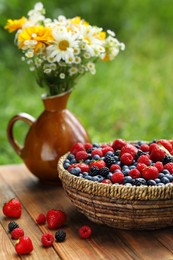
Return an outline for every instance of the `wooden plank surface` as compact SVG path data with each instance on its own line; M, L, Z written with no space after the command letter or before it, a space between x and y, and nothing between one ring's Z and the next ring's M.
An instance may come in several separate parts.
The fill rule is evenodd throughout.
M8 224L10 220L3 216L1 209L0 212L0 259L4 260L13 259L63 259L76 260L80 259L84 260L111 259L138 259L151 260L149 259L173 260L173 228L165 229L154 231L129 231L117 230L110 227L95 224L91 222L83 215L76 210L68 198L60 185L49 185L41 183L28 171L24 165L9 165L7 166L0 166L0 206L2 210L3 203L15 197L21 201L23 210L21 218L15 221L24 229L26 235L30 236L33 242L34 248L33 252L27 256L18 256L14 250L15 241L11 239L8 229ZM54 243L52 247L46 249L42 247L40 240L42 233L49 232L55 234L55 230L49 230L47 225L38 226L34 221L40 212L46 213L51 208L59 209L66 212L68 217L67 223L64 227L68 238L62 243ZM79 239L78 230L81 225L90 225L93 232L91 239L86 240Z

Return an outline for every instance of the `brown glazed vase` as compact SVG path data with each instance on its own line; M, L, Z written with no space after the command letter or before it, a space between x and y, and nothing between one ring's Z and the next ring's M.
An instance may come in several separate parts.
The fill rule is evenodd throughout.
M70 149L75 143L80 142L84 143L87 142L91 142L88 134L85 130L81 124L71 112L66 108L68 99L72 91L69 91L62 94L55 96L47 97L43 97L43 102L45 109L40 116L36 119L29 115L30 114L22 113L16 115L9 121L7 129L7 133L9 141L12 146L16 152L23 160L28 169L37 177L42 181L49 182L58 182L59 180L57 169L57 163L59 158L64 154L70 150ZM30 127L25 139L23 147L21 147L15 139L14 134L13 127L16 121L20 120L26 122Z

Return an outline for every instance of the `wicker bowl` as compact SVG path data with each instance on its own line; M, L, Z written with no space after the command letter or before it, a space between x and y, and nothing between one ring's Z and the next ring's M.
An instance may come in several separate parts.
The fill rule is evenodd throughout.
M67 154L60 158L58 165L59 178L61 179L63 187L71 201L81 213L85 214L90 220L96 223L103 224L119 229L134 230L132 229L141 230L149 230L158 229L170 226L173 226L173 184L167 184L163 186L130 186L118 185L118 186L106 184L98 183L74 176L64 169L63 162L67 156Z

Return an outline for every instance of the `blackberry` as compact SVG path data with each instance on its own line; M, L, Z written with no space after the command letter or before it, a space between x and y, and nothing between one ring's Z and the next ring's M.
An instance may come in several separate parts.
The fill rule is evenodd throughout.
M9 222L8 226L8 230L10 234L15 228L19 228L19 225L14 221L10 222Z
M140 156L144 154L145 154L142 150L138 150L135 156L135 160L137 161Z
M59 242L63 242L65 240L66 236L66 232L64 230L58 229L60 230L56 231L55 236L56 241Z
M89 175L91 176L95 176L99 174L99 168L96 166L91 166L90 170L89 171Z
M165 155L162 161L164 165L170 162L173 162L173 157L169 155Z
M108 177L107 176L110 171L108 167L103 167L99 170L99 174L104 177Z
M116 162L115 158L109 155L105 156L105 161L107 166L110 167L111 165L116 163Z
M143 185L147 185L147 183L145 179L143 178L136 178L134 184L134 185L139 186Z

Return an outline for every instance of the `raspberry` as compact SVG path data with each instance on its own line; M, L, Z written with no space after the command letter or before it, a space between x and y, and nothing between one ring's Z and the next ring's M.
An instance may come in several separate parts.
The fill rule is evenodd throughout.
M133 162L133 156L129 153L123 153L120 158L121 163L123 163L125 165L131 165Z
M77 161L86 160L88 157L88 155L86 151L78 151L76 154L76 159Z
M45 224L46 220L46 216L42 213L40 213L36 219L37 224L41 225L44 224Z
M63 230L58 230L57 232L56 230L55 237L56 241L59 242L63 242L65 240L66 236L66 232Z
M122 184L124 179L124 174L121 172L117 172L112 174L111 179L112 183L117 183Z
M53 235L49 233L46 233L42 235L41 240L42 243L44 247L49 247L53 244L54 240L54 239Z
M158 169L154 166L149 166L151 167L147 167L143 169L142 174L143 178L146 180L153 180L157 178L158 178L159 173Z
M121 148L126 145L126 143L123 139L118 139L114 140L114 142L112 144L112 146L115 152L117 150L121 150Z
M167 169L172 175L173 173L173 163L171 162L169 163L168 163L164 165L164 169Z
M148 156L146 155L142 155L138 158L137 162L139 163L143 163L148 166L150 165L150 160Z
M143 169L147 167L146 164L142 163L138 163L136 167L141 173Z
M12 240L13 239L17 239L16 240L23 236L24 236L24 232L23 229L19 228L15 228L11 233Z
M84 151L85 150L84 146L85 145L81 143L77 143L74 145L73 146L70 151L70 153L74 154L74 155L79 151Z
M9 233L11 233L15 228L19 228L19 226L15 221L11 221L10 223L9 221L8 228Z
M114 150L111 146L107 146L102 149L103 155L107 155L105 154L110 151L110 152L114 152Z
M150 149L148 144L141 144L140 149L144 152L148 152L149 150Z
M89 149L90 149L94 146L90 143L84 143L84 147L86 151Z
M80 238L87 239L91 236L92 232L91 228L89 226L85 225L86 226L82 226L81 229L80 227L78 231Z
M101 158L103 155L102 149L98 148L96 149L94 149L91 153L92 157L95 155L99 155Z
M130 144L126 144L126 145L122 147L120 155L124 154L125 153L129 153L134 157L136 154L138 150L134 145Z
M116 170L121 170L121 167L117 164L112 164L110 167L110 171L113 172Z
M153 165L159 170L157 171L162 172L163 168L164 170L163 163L159 161L158 161Z
M141 174L139 170L137 169L131 169L129 172L129 177L130 175L133 179L140 178Z
M168 140L164 139L161 139L157 141L157 144L160 144L164 147L170 152L172 151L172 145Z

